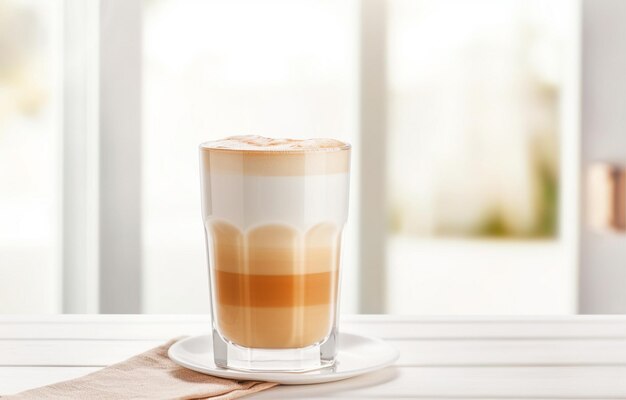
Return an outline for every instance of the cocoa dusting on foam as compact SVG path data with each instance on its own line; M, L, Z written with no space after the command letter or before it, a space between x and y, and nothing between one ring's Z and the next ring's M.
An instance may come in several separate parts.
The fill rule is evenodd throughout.
M274 152L303 152L336 151L350 148L350 145L335 139L325 138L318 138L301 140L299 139L277 139L254 135L246 135L244 136L234 136L219 140L203 143L202 147L210 149L221 150Z

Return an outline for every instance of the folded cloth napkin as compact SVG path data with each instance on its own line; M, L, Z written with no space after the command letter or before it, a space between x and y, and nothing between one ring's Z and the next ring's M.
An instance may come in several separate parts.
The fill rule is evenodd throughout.
M163 345L119 363L82 377L30 390L11 396L2 397L2 400L57 399L91 399L95 400L142 399L233 399L273 387L277 383L233 380L204 375L181 367L169 359L167 352L170 346L179 339L175 339Z

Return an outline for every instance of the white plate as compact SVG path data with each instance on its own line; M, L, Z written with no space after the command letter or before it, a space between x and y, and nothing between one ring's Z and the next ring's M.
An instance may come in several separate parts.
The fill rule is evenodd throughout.
M381 369L390 365L398 359L399 355L397 350L380 339L348 333L340 333L338 343L339 347L335 367L302 373L284 372L250 372L238 371L217 367L213 361L212 340L210 335L204 335L191 337L180 340L171 346L168 352L169 357L178 364L189 369L202 373L215 376L240 380L254 380L275 382L288 385L309 384L338 381Z

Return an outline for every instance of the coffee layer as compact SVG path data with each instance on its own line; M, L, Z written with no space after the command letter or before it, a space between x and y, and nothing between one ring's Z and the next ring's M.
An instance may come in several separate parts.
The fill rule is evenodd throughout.
M201 148L202 168L209 170L230 175L238 174L252 176L296 176L347 173L349 169L350 155L349 150L333 152L301 153L279 153L280 157L271 152L223 151L205 148Z
M309 346L322 341L329 335L334 315L334 307L330 305L323 305L300 307L242 307L217 304L216 312L220 331L225 338L236 344L247 347L273 349L298 348Z
M335 271L339 268L340 240L340 231L333 223L321 223L314 226L303 234L298 230L288 226L272 224L257 227L251 230L245 235L235 227L222 221L213 221L208 224L214 268L218 270L234 273L254 275L291 275L312 274L322 272Z
M319 223L305 232L282 224L269 224L256 227L245 234L235 227L223 221L209 221L208 225L215 310L220 332L233 342L247 347L278 348L306 347L325 338L332 326L337 298L339 269L340 230L332 223Z
M329 272L308 274L290 275L260 275L238 274L216 270L214 277L216 284L216 299L219 304L246 307L294 307L329 304L335 301L336 294L336 286L337 274Z

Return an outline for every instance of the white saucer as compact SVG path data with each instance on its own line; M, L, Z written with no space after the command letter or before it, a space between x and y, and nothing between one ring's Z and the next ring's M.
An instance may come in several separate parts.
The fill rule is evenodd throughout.
M309 384L328 382L341 380L378 370L390 365L398 359L399 355L398 351L390 345L379 339L348 333L339 333L337 360L334 367L325 369L301 373L285 372L245 372L221 368L216 366L213 359L212 339L210 335L204 335L191 337L180 340L171 346L168 352L169 358L178 364L189 369L202 373L219 377L241 380L254 380L275 382L288 385Z

